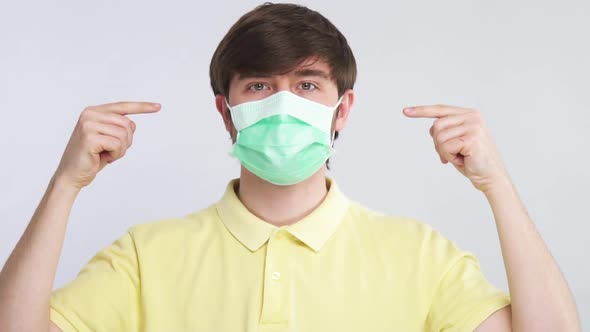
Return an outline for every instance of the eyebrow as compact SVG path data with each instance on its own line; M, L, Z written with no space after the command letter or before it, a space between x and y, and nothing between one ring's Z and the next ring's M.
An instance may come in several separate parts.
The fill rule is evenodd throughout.
M294 75L298 77L319 77L328 80L330 79L329 75L325 71L317 69L301 69L294 72ZM255 78L266 78L274 76L273 74L265 73L249 73L245 74L238 74L238 80L243 80Z
M255 78L265 78L272 77L272 75L268 73L249 73L245 74L238 74L237 80L243 80Z
M329 76L325 71L317 69L300 69L302 70L297 70L294 74L299 77L306 76L312 76L319 77L324 79L329 80Z

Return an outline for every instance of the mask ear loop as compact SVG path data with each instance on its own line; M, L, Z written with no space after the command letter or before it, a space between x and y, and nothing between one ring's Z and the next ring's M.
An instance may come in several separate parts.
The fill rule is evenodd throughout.
M333 130L331 134L330 146L331 154L336 154L336 151L334 147L335 140L335 136L336 130ZM336 118L337 116L339 111L339 107L344 95L342 95L339 99L334 108L335 108L336 112Z
M240 131L236 130L236 139L233 143L230 149L230 151L228 151L228 155L233 158L234 157L233 152L237 142L240 135ZM231 118L233 123L233 117L231 113L232 109L227 98L228 97L224 98L228 112L230 116L230 120Z
M330 154L333 155L337 154L336 153L336 149L334 148L334 144L335 130L334 130L331 136L330 150Z
M227 109L230 111L230 115L231 113L232 110L230 104L229 106L229 102L226 96L224 99Z

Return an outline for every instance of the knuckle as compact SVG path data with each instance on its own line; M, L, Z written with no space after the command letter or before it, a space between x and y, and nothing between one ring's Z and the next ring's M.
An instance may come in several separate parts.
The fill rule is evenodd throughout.
M444 137L443 136L443 132L441 131L437 131L439 132L435 132L434 137L437 142L441 142Z
M114 143L115 149L120 150L122 149L123 145L123 143L121 139L118 139L114 138Z
M121 155L122 151L121 147L115 143L112 144L114 145L110 147L110 153L113 155L114 159L119 159Z
M439 151L440 146L439 142L435 139L433 139L433 143L436 150Z
M93 124L88 118L84 119L80 122L80 127L83 133L87 133L91 132L94 125Z
M440 119L436 119L433 124L433 130L436 132L440 131L440 130L442 127L443 123L442 118L438 118Z
M445 132L441 129L443 128L438 128L434 127L434 138L438 139L436 140L440 139L441 135Z
M124 123L125 125L125 130L128 131L132 131L133 129L132 121L126 117L125 117L126 119Z
M119 158L121 158L126 155L127 147L124 146L123 145L119 151Z
M122 142L123 145L126 149L130 144L130 136L127 134L123 137Z
M482 130L484 127L485 129L485 120L482 115L478 115L475 117L473 129L476 130Z
M483 120L483 115L480 111L476 110L471 110L471 114L475 119L479 121Z
M89 107L86 107L80 114L79 120L82 121L87 121L91 116L92 111L93 113L93 109Z

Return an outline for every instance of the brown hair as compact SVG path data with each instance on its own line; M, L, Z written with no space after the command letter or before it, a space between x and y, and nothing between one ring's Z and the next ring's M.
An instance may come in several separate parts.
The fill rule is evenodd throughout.
M280 74L287 73L308 58L316 58L324 60L330 65L331 77L336 83L339 96L347 89L352 89L356 79L356 62L346 39L332 23L319 13L303 6L292 4L282 4L264 3L241 17L230 29L217 47L210 64L210 79L214 94L228 95L230 79L236 74Z
M287 73L309 58L326 61L330 68L330 78L336 83L339 97L348 89L353 89L357 73L355 57L344 36L331 22L319 13L304 6L293 4L275 4L266 2L242 16L230 29L221 41L213 55L210 65L210 82L214 94L229 95L229 86L233 75L270 75ZM337 131L334 138L338 137Z

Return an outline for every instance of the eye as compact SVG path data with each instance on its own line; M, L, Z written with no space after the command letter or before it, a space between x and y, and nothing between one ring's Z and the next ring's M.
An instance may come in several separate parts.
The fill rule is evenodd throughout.
M310 82L304 82L300 85L303 90L310 91L314 90L318 87L316 85Z
M258 82L260 83L255 83L248 86L248 89L254 91L260 91L264 90L267 86L263 83L262 83Z

